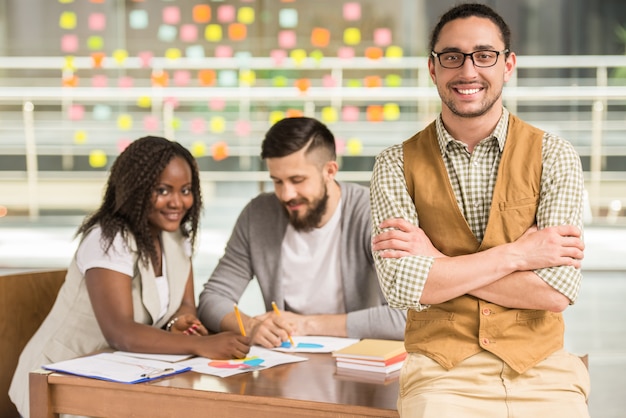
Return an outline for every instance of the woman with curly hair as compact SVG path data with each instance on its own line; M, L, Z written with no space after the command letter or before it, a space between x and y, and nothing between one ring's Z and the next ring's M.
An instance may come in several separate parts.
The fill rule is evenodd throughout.
M44 365L81 356L103 349L148 353L191 354L211 358L241 358L249 351L249 339L233 332L210 335L196 316L191 253L197 234L202 205L198 167L190 152L179 144L164 138L149 136L133 141L118 157L112 166L103 201L99 209L87 217L77 231L80 243L70 266L64 283L48 316L22 352L9 392L21 415L29 417L28 392L28 373Z

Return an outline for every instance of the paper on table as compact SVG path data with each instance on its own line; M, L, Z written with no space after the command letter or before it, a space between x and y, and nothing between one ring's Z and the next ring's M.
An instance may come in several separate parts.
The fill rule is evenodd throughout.
M190 366L147 359L142 359L134 357L129 357L111 353L101 353L95 355L77 358L50 364L42 366L44 369L61 372L103 380L125 383L137 383L175 374L190 370Z
M293 353L297 352L316 353L329 353L351 345L359 341L359 339L321 336L292 336L296 347L292 347L288 340L280 346L272 349L277 351Z
M121 351L115 351L114 354L140 358L147 359L169 362L177 362L194 357L190 354L184 354L180 355L174 354L160 354L140 353Z
M195 372L212 375L220 377L226 377L242 373L265 369L279 365L309 360L306 358L277 352L260 347L252 346L246 358L233 360L214 360L202 357L197 357L177 363L180 366L188 366Z

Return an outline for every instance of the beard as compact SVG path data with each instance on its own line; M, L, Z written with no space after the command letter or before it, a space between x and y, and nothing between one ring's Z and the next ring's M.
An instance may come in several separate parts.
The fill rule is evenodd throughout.
M493 97L486 97L484 101L481 104L479 108L469 112L465 111L461 111L456 105L454 100L450 96L446 96L442 95L442 91L439 91L441 97L444 104L454 115L465 118L471 118L478 117L483 115L493 108L494 105L498 100L501 97L502 91L501 91Z
M323 192L321 197L313 201L304 198L300 199L295 199L288 202L284 202L285 205L296 203L299 204L306 204L308 211L301 216L300 215L300 211L291 211L287 210L289 221L296 231L302 232L306 232L310 231L318 226L323 216L326 212L329 197L327 191L327 186L324 184Z

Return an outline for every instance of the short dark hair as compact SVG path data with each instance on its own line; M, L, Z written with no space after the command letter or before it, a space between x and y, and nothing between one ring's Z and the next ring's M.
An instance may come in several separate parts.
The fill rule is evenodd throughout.
M440 17L439 21L434 28L430 37L430 51L434 51L435 44L437 43L441 31L444 25L456 19L468 18L473 16L483 18L487 18L497 25L500 30L502 39L505 45L504 48L511 51L511 33L508 25L500 15L487 5L476 3L465 3L456 6L450 9ZM435 59L431 54L430 59ZM508 51L506 55L508 56Z
M334 136L326 125L313 118L307 117L293 117L283 119L274 124L267 132L262 143L261 159L286 157L287 156L300 150L307 147L306 154L308 154L314 150L325 150L328 155L328 160L336 160L336 149Z
M193 204L181 221L180 230L185 237L189 237L193 246L197 233L201 214L202 202L199 172L196 161L189 151L179 143L161 137L147 136L134 141L117 157L112 165L101 205L95 212L85 218L76 235L85 235L96 225L100 226L102 231L103 247L106 251L110 247L117 233L131 234L135 241L141 258L146 264L150 259L155 263L157 254L152 237L148 218L152 205L153 192L162 172L174 157L181 157L187 162L191 170L192 178L191 190L194 200Z

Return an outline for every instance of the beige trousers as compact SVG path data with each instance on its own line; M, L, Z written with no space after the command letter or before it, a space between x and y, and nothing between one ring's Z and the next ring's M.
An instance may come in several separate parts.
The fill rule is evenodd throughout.
M465 360L451 370L446 370L433 360L421 354L410 353L404 363L399 382L398 410L401 418L545 418L589 418L587 403L590 386L589 373L580 358L563 350L559 350L533 368L522 374L518 374L499 358L488 352L482 352Z

